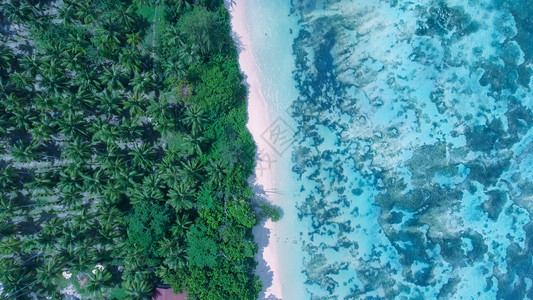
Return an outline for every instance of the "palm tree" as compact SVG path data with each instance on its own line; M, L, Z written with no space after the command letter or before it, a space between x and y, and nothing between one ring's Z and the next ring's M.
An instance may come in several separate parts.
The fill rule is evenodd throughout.
M122 109L121 101L123 96L120 92L105 90L98 98L99 101L98 108L100 112L104 113L107 118L109 118L115 115L121 115L123 107Z
M19 111L12 112L12 114L10 120L16 127L28 131L31 129L33 122L37 121L37 116L33 113L28 111L22 110L17 110Z
M37 30L42 31L47 29L50 28L50 24L51 24L53 19L51 15L41 13L38 17L32 20L30 26L37 29Z
M190 186L186 184L180 183L170 189L168 193L168 203L174 208L176 212L180 212L180 211L192 209L195 205L193 201L194 199L194 190Z
M76 230L84 232L89 230L94 225L94 221L93 214L89 212L88 208L83 208L80 213L80 214L73 216L73 220L72 227L75 231Z
M147 108L147 115L149 116L156 121L160 119L166 118L168 114L167 104L165 100L161 98L157 100L151 99Z
M70 238L68 234L62 234L58 239L58 244L63 245L63 249L61 249L61 255L66 258L68 262L67 266L72 270L85 271L89 262L88 254L87 256L86 252L87 250L83 242L78 241L74 241L74 239ZM65 228L64 232L72 232L72 230Z
M60 267L52 257L48 257L45 263L39 266L36 271L36 278L38 281L38 286L37 291L41 294L47 295L57 290L56 283L61 271Z
M164 261L164 265L165 263L169 268L177 271L178 270L186 268L187 264L188 258L186 250L182 247L177 246L174 250L172 254L172 256L167 256Z
M37 11L35 7L34 6L27 3L22 3L20 7L19 8L19 13L21 17L24 22L32 21L36 20L37 15Z
M178 50L178 55L179 61L182 61L187 66L195 65L200 59L200 50L198 45L194 44L192 45L187 45L183 47Z
M120 125L121 137L127 140L134 140L139 138L142 134L142 128L137 124L137 120L127 118L123 118L121 123Z
M78 2L73 1L70 5L74 5L76 8L76 15L80 21L81 21L85 24L90 24L94 22L94 11L90 4L90 1L76 1Z
M118 192L122 190L122 187L120 183L114 182L112 183L108 183L104 188L102 196L101 202L107 205L114 205L120 201L120 196L122 195Z
M85 176L84 179L84 187L83 189L89 193L100 195L103 193L104 186L107 179L105 175L105 170L100 167L98 167L93 170L93 172L92 176Z
M104 297L105 292L109 289L109 282L112 278L112 274L106 270L102 270L97 268L94 272L89 273L89 280L83 288L85 290L93 297L96 299L102 299L108 297Z
M123 168L118 174L114 174L114 179L119 180L119 182L123 187L123 189L128 189L129 187L136 186L140 180L141 180L144 175L144 174L133 169L127 169Z
M42 256L46 254L39 251L39 245L34 240L26 238L22 239L21 237L22 245L22 247L25 258L24 264L25 263L26 263L30 260L32 260ZM29 258L28 255L32 255Z
M11 166L12 165L7 165L6 167L0 168L0 191L9 191L13 190L16 186L16 182L18 182L18 175L16 169Z
M65 68L73 72L77 72L85 69L87 65L85 57L83 53L66 52L65 57ZM77 46L76 48L73 49L77 49ZM73 50L76 51L78 50Z
M61 234L64 224L64 220L58 217L55 217L51 219L44 223L43 227L40 233L44 235L56 236L60 234Z
M169 269L176 270L184 268L186 266L187 258L186 252L183 246L178 243L177 240L173 239L164 238L163 240L159 241L159 245L158 254L165 257L164 263Z
M132 7L125 7L123 6L115 10L115 13L113 19L115 21L123 27L127 29L131 28L134 23L135 25L136 21L136 17L135 19L136 14L135 9Z
M123 73L122 69L121 71L118 65L112 65L111 68L105 68L102 75L99 78L103 86L107 83L107 87L109 91L112 91L118 89L123 89L125 85L121 82L124 80Z
M166 187L161 177L156 173L147 176L143 179L142 188L149 196L151 199L155 199L160 201L163 200L164 196L162 191L166 188Z
M149 299L152 295L152 288L148 280L139 274L135 274L132 278L128 278L124 281L124 285L127 294L130 299Z
M111 143L106 145L107 154L106 157L109 158L120 159L124 159L128 157L127 150L120 147L114 143Z
M29 72L25 71L26 72L18 73L13 73L9 74L9 76L11 80L15 85L15 86L19 88L30 92L34 90L34 83L33 81L34 79Z
M175 249L176 244L174 239L169 239L165 237L166 238L164 238L158 242L159 244L158 254L162 256L169 256L172 254L174 247Z
M191 3L190 3L186 0L178 0L176 4L175 4L178 11L178 12L182 13L187 10L191 8L192 7Z
M116 247L116 243L123 237L125 233L118 228L111 226L102 226L98 231L100 237L99 241L101 242L103 247L108 250L113 248Z
M59 186L57 186L65 189L69 189L68 185L73 185L77 189L81 189L82 183L83 172L86 171L87 166L85 165L83 161L79 161L75 162L72 162L66 165L59 173L60 177Z
M166 77L172 79L170 80L178 81L185 77L185 76L187 72L187 67L183 61L179 60L178 61L171 62L173 61L168 61L164 63L164 74Z
M43 63L49 60L53 59L57 60L61 60L62 57L66 50L65 43L63 40L58 40L54 39L52 40L43 41L43 44L42 49L45 53L41 57L42 64L40 65L43 66Z
M50 95L44 96L41 94L35 94L37 95L33 98L33 102L37 109L38 110L42 113L48 113L48 112L56 110L60 99L61 98L56 95Z
M2 8L2 10L5 15L10 23L21 24L19 23L24 23L35 18L35 12L34 8L30 5L26 3L21 3L18 1L8 1Z
M72 142L66 143L64 153L66 159L72 159L76 163L86 163L91 156L90 149L88 144L81 141L78 137L74 137Z
M160 175L165 181L168 187L169 186L173 186L179 182L179 178L175 175L179 173L179 169L175 162L178 161L177 159L168 157L168 155L169 154L165 155L160 163L156 165L157 170Z
M174 132L176 126L174 120L170 117L166 115L163 116L153 121L152 122L153 128L159 132L160 132L162 136L165 136Z
M226 176L226 171L222 164L218 162L215 160L211 159L206 167L207 175L210 181L211 182L217 185L222 185Z
M110 124L105 120L99 118L92 122L90 130L93 134L92 139L95 143L101 141L109 145L114 143L114 141L118 140L120 133L118 127Z
M76 73L76 75L73 79L73 83L81 89L84 89L92 92L99 91L100 91L101 88L100 83L96 76L92 70L86 70L86 69Z
M76 35L70 34L69 37L70 42L68 44L68 52L69 52L75 55L81 54L82 55L86 55L87 53L87 43L86 36L82 34L78 33Z
M133 187L129 188L127 192L128 196L130 200L130 204L133 206L137 206L143 203L152 199L151 196L151 191L146 191L148 190L138 188L135 184Z
M17 297L25 291L23 289L30 287L29 286L36 281L30 281L34 274L29 273L27 268L22 265L20 259L18 258L15 259L7 257L2 257L0 260L0 280L2 280L3 288L3 295L9 295L12 297Z
M181 32L179 26L167 26L164 33L163 34L163 39L168 46L175 49L176 48L180 48L186 46L186 44L182 37Z
M136 166L146 170L152 168L154 164L154 161L157 155L157 153L152 145L147 144L149 143L145 143L137 147L134 147L129 153L132 157L133 162Z
M1 214L5 214L9 216L10 218L14 215L18 214L20 210L20 208L15 205L13 201L12 197L6 194L2 194L2 198L1 196L0 201Z
M14 159L20 162L28 162L33 160L37 157L35 153L36 148L37 149L38 145L34 144L24 145L24 143L20 142L18 142L11 147L11 151L10 151L13 156Z
M59 109L64 112L67 111L73 114L79 111L91 111L94 107L94 100L92 95L89 91L84 88L80 88L75 94L70 94L69 96L62 98L59 105Z
M23 244L19 239L14 237L15 236L11 236L6 239L2 240L2 243L0 243L0 252L2 255L9 256L13 256L20 252L22 248Z
M138 93L134 93L132 94L128 94L128 98L124 103L124 109L128 110L130 117L135 120L138 120L139 117L143 116L146 108L147 102L147 100L144 95Z
M116 207L111 206L107 205L99 205L98 208L99 213L98 217L98 221L102 227L107 228L114 228L122 224L123 220L124 219L122 214L118 208Z
M61 193L60 202L63 205L70 208L77 207L81 204L82 198L80 192L81 188L81 184L77 181L73 180L69 180L65 181L58 182L58 187Z
M127 165L124 161L124 159L120 157L118 158L111 158L108 157L100 162L103 165L106 170L109 177L116 180L120 180L121 178L121 173L123 172Z
M50 53L42 58L41 63L39 67L39 72L43 77L48 76L46 77L53 76L58 76L63 77L64 73L62 63L61 58L65 52L65 50L62 43L57 43L59 44L51 46L53 50L49 52L58 52L54 54Z
M11 119L7 113L3 113L5 114L0 114L0 136L4 137L7 136L8 132L9 132L13 130L13 125L11 121ZM0 153L5 153L5 147L2 148L4 149L0 149Z
M202 146L203 148L204 143L206 140L204 137L200 136L190 135L186 135L184 139L185 141L186 148L189 155L193 155L196 154L201 156L203 153Z
M28 55L24 55L20 60L20 64L23 69L30 73L32 77L36 76L39 70L41 62L39 58L35 53L30 56ZM0 61L2 60L1 58L1 54L0 55Z
M76 104L76 107L81 111L94 111L95 101L93 94L91 91L85 88L78 88L77 92L76 93L72 99Z
M202 126L206 121L207 120L204 113L201 109L196 106L189 106L185 112L185 115L183 119L182 119L184 124L190 127L191 129L192 134L195 135L202 131Z
M195 159L191 160L181 161L182 168L180 169L179 173L183 179L184 183L188 184L195 187L199 180L203 178L201 171L203 167L202 163L199 160Z
M65 3L65 4L60 6L58 13L59 14L59 18L65 22L67 24L74 24L77 20L76 12L76 8L73 5Z
M139 8L142 8L146 6L151 7L153 3L152 4L153 0L135 0L131 1Z
M193 224L193 220L192 222L188 214L180 214L176 219L172 227L171 228L172 235L181 239L185 238L188 232L189 227Z
M135 75L129 84L133 89L134 93L147 93L153 89L156 85L155 74L148 72L140 73L136 72Z
M40 84L43 87L49 92L52 92L56 94L60 94L64 91L65 91L69 84L66 78L57 73L56 73L49 75L43 74L42 77Z
M127 39L127 43L134 48L135 48L142 43L142 40L139 32L136 33L126 34Z
M23 111L26 103L26 99L22 97L17 96L15 93L10 93L8 94L7 94L3 102L4 103L2 103L6 110L11 111Z
M140 52L133 48L124 48L119 55L119 63L120 63L122 67L130 72L138 73L141 69L141 57L139 53ZM132 41L129 42L135 43L137 41Z
M95 32L95 37L98 44L97 45L98 50L103 54L108 57L114 54L118 48L120 44L119 36L119 32L112 30L113 25L108 28L98 27Z
M54 172L55 173L43 172L35 172L33 179L34 179L32 183L26 184L31 187L33 183L35 187L35 188L40 189L44 193L52 194L52 188L54 188L56 184L56 178L58 174ZM57 175L55 176L52 175Z
M68 137L73 138L77 136L87 136L87 132L86 130L87 124L83 117L79 115L75 115L71 113L67 113L66 115L64 114L62 119L58 123L60 132L64 134Z

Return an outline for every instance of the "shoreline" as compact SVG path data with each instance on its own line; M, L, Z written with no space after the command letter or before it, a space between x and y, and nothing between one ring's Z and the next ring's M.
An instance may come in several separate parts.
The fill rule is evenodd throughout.
M263 153L273 158L275 153L260 136L271 125L268 113L268 106L262 92L256 66L250 44L250 38L247 25L246 8L246 0L230 0L226 2L230 16L232 32L239 51L239 64L248 88L247 110L248 114L248 121L246 125L256 144L258 153ZM263 283L263 289L264 297L269 299L273 297L282 299L282 293L280 275L280 268L277 243L274 232L275 223L268 219L254 229L254 235L259 248L257 255L258 266L255 271ZM274 167L262 168L259 163L260 158L256 158L256 166L253 185L254 189L259 189L268 202L272 203L272 199L264 192L274 190ZM264 260L266 265L261 266L260 260Z

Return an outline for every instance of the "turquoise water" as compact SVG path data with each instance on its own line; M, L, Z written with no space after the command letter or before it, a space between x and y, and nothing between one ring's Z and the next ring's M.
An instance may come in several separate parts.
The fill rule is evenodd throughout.
M277 159L276 170L279 181L275 201L284 209L284 217L275 227L281 255L283 295L285 299L386 299L395 298L514 299L533 298L532 227L530 223L533 206L533 142L531 128L533 124L533 98L531 78L533 65L533 1L470 0L466 1L385 1L249 0L249 9L254 48L272 119L280 118L292 139L292 147Z

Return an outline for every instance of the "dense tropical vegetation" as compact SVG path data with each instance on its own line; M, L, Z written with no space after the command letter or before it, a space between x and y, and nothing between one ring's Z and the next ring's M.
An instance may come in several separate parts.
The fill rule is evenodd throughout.
M141 299L150 297L157 284L170 284L175 291L187 291L191 299L254 299L262 286L254 274L256 245L250 231L257 221L250 202L253 195L247 180L254 167L255 146L246 128L245 90L237 63L236 50L230 37L229 18L221 0L74 0L52 1L30 0L5 0L1 2L0 71L0 277L4 298L59 298L64 289L72 285L84 299Z

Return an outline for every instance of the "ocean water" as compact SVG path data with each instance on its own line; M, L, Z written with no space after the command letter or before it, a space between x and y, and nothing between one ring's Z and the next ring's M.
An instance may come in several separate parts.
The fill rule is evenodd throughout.
M266 137L279 154L273 158L278 180L275 201L284 211L283 219L276 224L276 236L279 242L283 296L287 299L520 299L533 298L533 228L530 215L533 211L533 82L533 1L489 0L406 1L402 0L249 0L249 8L252 43L273 125Z

